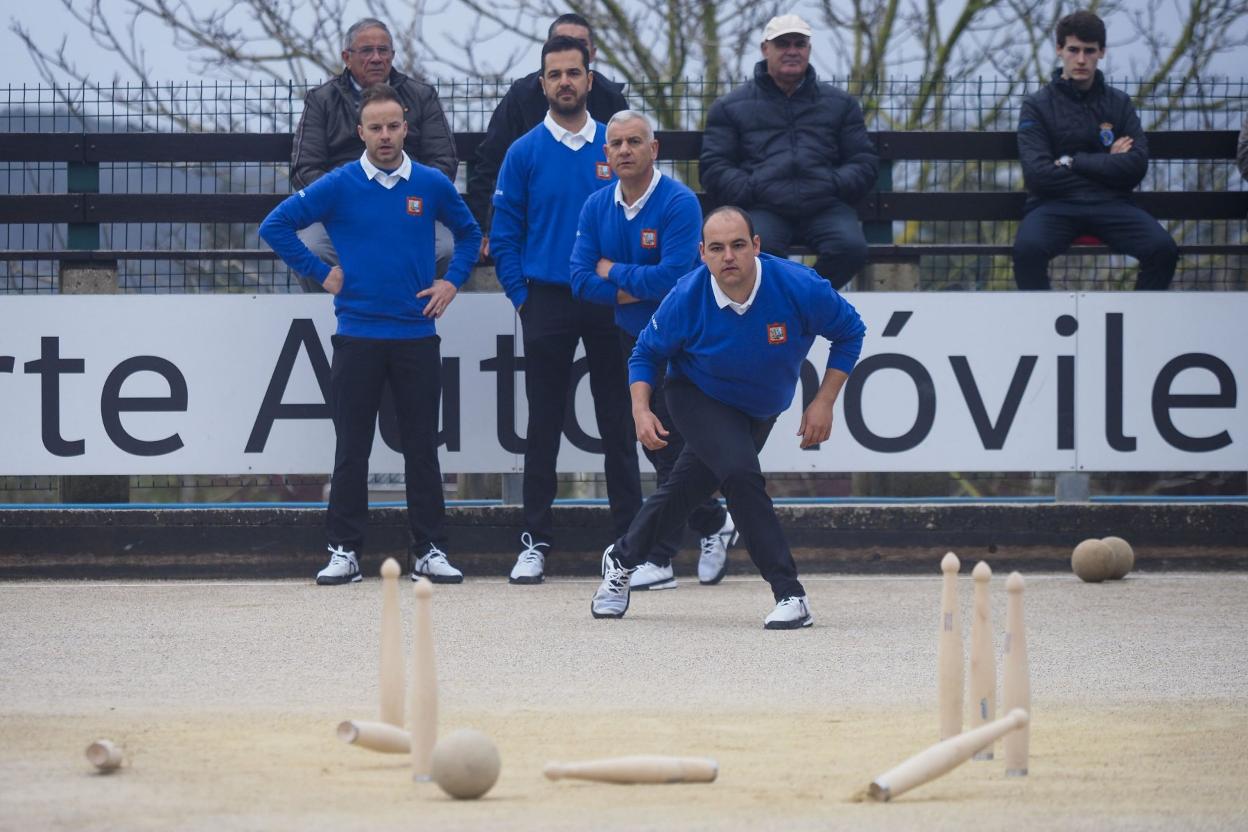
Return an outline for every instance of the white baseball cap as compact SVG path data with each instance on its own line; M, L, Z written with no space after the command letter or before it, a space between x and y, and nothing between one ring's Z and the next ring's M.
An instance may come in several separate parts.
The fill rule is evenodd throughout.
M767 24L764 31L764 41L769 41L786 34L800 34L808 37L812 35L812 30L809 24L802 18L795 14L774 16Z

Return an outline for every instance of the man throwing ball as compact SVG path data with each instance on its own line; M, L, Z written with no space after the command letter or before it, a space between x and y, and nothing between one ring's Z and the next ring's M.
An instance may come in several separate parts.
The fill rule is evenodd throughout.
M667 364L665 395L670 417L687 442L669 477L645 503L626 533L605 550L602 563L603 579L590 604L594 618L622 618L629 606L629 574L641 565L656 543L684 523L691 509L720 489L757 569L771 586L777 607L763 620L766 629L795 629L812 625L813 618L791 554L768 494L758 456L779 414L788 408L796 391L801 365L817 335L832 344L821 388L803 414L798 432L803 449L829 439L835 401L860 354L865 328L856 310L813 270L791 261L760 254L760 242L745 211L726 205L710 213L703 224L700 252L704 265L679 280L640 335L629 363L633 415L638 439L651 450L664 447L668 429L650 408L655 381Z

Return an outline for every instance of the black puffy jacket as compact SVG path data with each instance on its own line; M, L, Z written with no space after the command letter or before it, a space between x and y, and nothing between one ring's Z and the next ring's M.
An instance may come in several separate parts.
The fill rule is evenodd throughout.
M792 216L831 205L838 200L853 205L875 185L879 158L866 130L861 106L843 90L817 80L814 68L808 68L803 84L788 97L768 75L765 60L756 64L753 79L712 103L704 130L700 166L701 183L716 204L734 204L744 208L759 207Z
M1021 109L1017 136L1029 207L1049 198L1085 202L1127 199L1146 173L1148 164L1148 143L1138 117L1127 93L1105 84L1102 73L1097 70L1091 89L1082 92L1062 76L1058 68L1049 84L1026 98ZM1125 153L1110 154L1110 145L1122 135L1133 138L1132 149ZM1069 169L1055 165L1055 160L1065 155L1072 156L1073 164Z
M304 110L294 137L290 170L290 182L293 189L303 188L335 168L360 158L366 148L357 131L358 102L353 93L349 71L344 72L312 90L305 98ZM403 148L413 161L438 169L454 182L458 164L454 139L436 91L432 86L392 70L388 82L401 100L408 128Z

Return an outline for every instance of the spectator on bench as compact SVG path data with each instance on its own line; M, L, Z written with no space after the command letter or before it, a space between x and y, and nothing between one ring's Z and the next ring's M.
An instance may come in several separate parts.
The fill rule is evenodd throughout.
M765 29L762 45L763 60L756 64L752 80L713 103L708 113L700 162L701 182L714 204L733 204L748 210L765 252L785 258L793 241L801 240L818 254L813 268L839 289L848 283L866 262L868 247L854 206L876 183L878 157L866 129L860 105L843 90L819 81L810 63L812 27L798 15L772 17Z
M1135 289L1164 290L1170 285L1178 258L1177 244L1155 218L1132 203L1131 193L1145 175L1148 164L1147 138L1127 93L1107 85L1097 64L1105 55L1106 33L1103 21L1092 12L1078 11L1060 19L1056 29L1057 52L1062 66L1053 72L1053 81L1023 101L1018 128L1018 144L1024 179L1029 194L1013 248L1014 272L1018 289L1049 290L1048 262L1068 249L1077 236L1094 235L1115 251L1139 259L1140 269Z
M340 166L358 161L366 148L356 131L357 115L364 88L385 82L398 94L408 127L403 149L413 161L439 170L454 183L458 165L454 139L434 87L392 69L394 53L392 37L385 23L373 18L363 18L352 25L345 34L342 55L345 71L308 93L294 138L290 170L291 191L300 191ZM300 232L300 239L323 261L332 266L339 264L338 256L322 224L316 223ZM438 223L436 256L439 277L448 269L454 245L450 231ZM323 292L322 284L309 275L298 276L305 292Z

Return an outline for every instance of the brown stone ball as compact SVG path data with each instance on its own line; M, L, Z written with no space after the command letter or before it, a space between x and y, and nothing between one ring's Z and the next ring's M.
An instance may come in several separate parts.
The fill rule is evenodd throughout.
M1098 539L1087 539L1078 544L1073 551L1071 561L1073 572L1085 582L1102 582L1111 576L1113 569L1113 552L1108 545Z
M1122 579L1133 569L1135 560L1133 550L1129 542L1120 537L1111 536L1101 539L1110 548L1113 554L1113 562L1112 571L1109 577L1112 580Z

